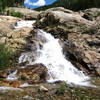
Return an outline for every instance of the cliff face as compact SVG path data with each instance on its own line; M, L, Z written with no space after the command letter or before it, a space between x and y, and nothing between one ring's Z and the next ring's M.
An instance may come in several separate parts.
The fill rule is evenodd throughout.
M72 62L74 64L80 69L84 69L90 71L94 73L95 71L99 74L98 70L100 67L100 29L99 25L100 23L99 18L100 9L94 9L86 10L83 12L77 13L79 12L74 12L70 10L68 10L60 7L58 8L52 8L47 10L43 12L39 15L37 20L36 25L39 28L41 28L52 34L56 37L60 38L61 41L63 41L63 46L65 55L67 55ZM94 13L96 14L93 14ZM91 18L93 19L90 19Z

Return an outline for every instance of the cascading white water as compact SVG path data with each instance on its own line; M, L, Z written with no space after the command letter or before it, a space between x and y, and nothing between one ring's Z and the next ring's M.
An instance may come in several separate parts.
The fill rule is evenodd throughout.
M19 59L20 64L21 62L26 61L28 60L30 65L37 63L41 63L45 65L46 66L48 70L49 80L46 81L51 82L60 81L58 80L64 81L70 84L72 83L78 85L88 86L90 85L88 81L89 79L89 77L85 75L82 71L80 71L73 66L68 60L66 60L64 55L62 51L62 48L58 41L58 39L55 39L52 35L41 30L38 30L37 34L39 38L40 37L45 38L46 42L45 40L45 43L44 43L42 48L38 48L37 51L37 55L39 52L39 56L38 54L35 61L30 60L33 58L30 58L30 56L26 54L26 55L24 54L23 56L23 53Z

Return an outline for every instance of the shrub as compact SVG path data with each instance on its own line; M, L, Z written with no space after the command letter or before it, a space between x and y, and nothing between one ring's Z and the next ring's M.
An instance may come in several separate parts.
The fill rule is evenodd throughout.
M4 45L6 44L0 44L0 70L11 66L14 64L12 63L13 61L12 62L13 55L12 51L9 49L7 49L9 48Z
M7 15L10 15L16 17L22 18L23 16L23 14L19 12L17 12L14 10L8 10L6 11Z
M8 7L12 6L13 7L18 6L22 6L24 2L24 0L0 0L0 13L4 13L3 12L6 7Z

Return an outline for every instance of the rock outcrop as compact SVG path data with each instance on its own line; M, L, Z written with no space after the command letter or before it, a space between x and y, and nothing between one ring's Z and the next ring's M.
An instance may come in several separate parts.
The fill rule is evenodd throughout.
M100 8L89 8L91 9L87 9L83 11L84 15L83 13L83 17L87 19L92 21L98 19L96 18L100 16Z
M12 73L12 74L8 72L11 72L11 70L7 70L3 71L0 72L0 78L2 78L2 80L0 80L0 86L8 86L17 88L21 86L26 83L30 85L37 84L37 83L41 83L45 82L48 76L47 72L47 68L42 64L36 64L28 66L27 66L23 68L18 68L15 74ZM10 78L7 78L9 73L10 77L9 75ZM14 78L15 77L17 78ZM15 79L12 79L13 78Z
M66 56L66 57L70 59L74 65L80 69L84 69L91 72L95 73L96 69L99 68L100 68L100 33L99 29L100 31L99 23L100 25L99 17L93 19L93 21L86 19L88 18L83 17L84 14L79 14L81 13L71 11L63 8L61 7L57 7L59 8L52 8L47 10L43 12L39 15L36 23L36 27L41 28L49 32L56 37L60 38L63 43L64 53Z
M24 81L26 81L31 84L36 83L38 83L46 81L47 75L47 71L46 67L42 64L33 64L35 65L28 66L25 68L19 69L17 73L17 75L19 78L20 79Z
M8 46L10 46L8 47L14 50L12 51L15 51L22 48L27 44L27 40L26 39L30 34L30 33L33 28L28 28L28 27L17 29L14 28L15 25L17 21L23 20L22 19L10 16L0 16L0 43L3 43L7 45Z

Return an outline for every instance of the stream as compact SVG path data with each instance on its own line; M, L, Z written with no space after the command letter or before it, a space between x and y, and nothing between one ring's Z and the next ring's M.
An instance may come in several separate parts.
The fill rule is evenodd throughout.
M80 71L66 59L63 53L62 47L61 46L59 42L59 39L56 39L49 33L44 32L43 30L37 29L37 36L39 43L37 43L37 49L36 53L35 60L33 60L34 58L32 56L32 52L30 56L29 53L22 53L20 57L19 58L19 63L27 62L27 61L29 62L28 65L32 65L34 64L41 63L45 65L48 71L49 79L48 78L47 82L52 83L56 82L57 81L64 81L68 84L73 84L78 85L92 87L96 87L90 83L90 77L86 75L81 71ZM25 25L30 27L32 23L31 21L22 21L18 22L16 27L14 28L20 28L20 27ZM34 20L33 24L35 22ZM34 52L33 53L34 55Z

